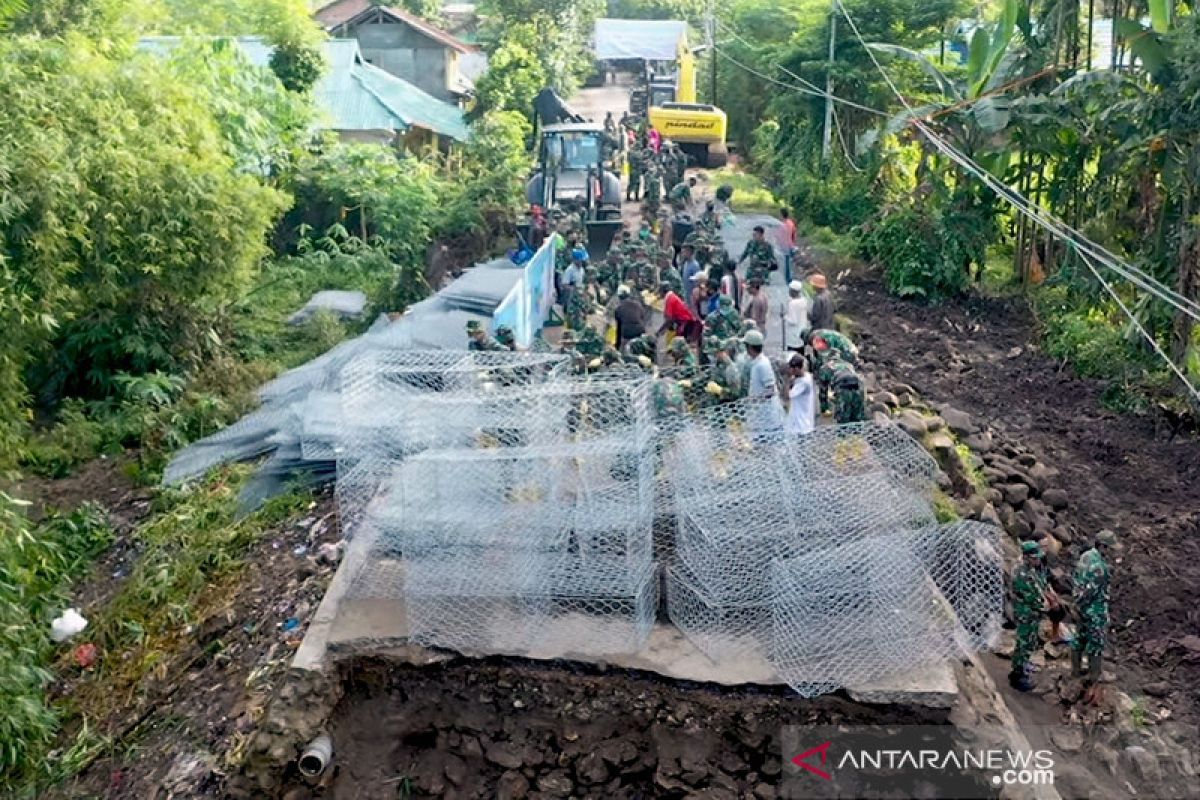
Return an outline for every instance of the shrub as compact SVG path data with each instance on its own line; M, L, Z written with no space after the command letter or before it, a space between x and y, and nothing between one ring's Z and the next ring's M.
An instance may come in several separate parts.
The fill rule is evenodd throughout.
M957 257L958 251L947 239L947 232L939 214L899 205L886 211L879 220L862 228L860 241L864 257L882 265L888 290L902 297L915 297L931 301L937 301L961 293L967 285L967 275Z

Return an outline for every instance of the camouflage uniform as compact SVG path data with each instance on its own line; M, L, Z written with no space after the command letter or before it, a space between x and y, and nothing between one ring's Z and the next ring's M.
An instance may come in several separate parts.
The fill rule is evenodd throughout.
M858 349L848 337L836 331L827 329L819 329L811 332L810 339L821 337L828 343L830 351L838 351L841 355L842 359L853 365L858 367Z
M507 352L508 348L505 347L490 335L486 335L480 338L475 338L474 334L484 330L481 324L476 321L472 321L467 324L467 332L470 339L468 345L468 351L487 352Z
M586 357L592 358L601 356L605 350L605 344L604 340L596 330L590 325L585 325L582 329L577 332L577 340L576 349Z
M668 264L660 270L660 282L667 284L670 290L683 298L683 280L681 275L678 270Z
M1025 673L1032 655L1039 645L1039 632L1040 620L1045 608L1045 598L1048 588L1044 574L1041 569L1022 561L1014 571L1012 581L1012 600L1014 619L1016 626L1016 640L1012 656L1012 673L1019 676Z
M839 424L843 424L866 421L866 414L864 392L861 380L852 365L842 359L836 351L832 356L824 359L819 369L819 379L822 386L832 388L833 395L834 420Z
M1103 556L1095 547L1081 554L1074 573L1074 599L1080 622L1073 646L1075 650L1091 659L1099 658L1103 652L1109 620L1109 596L1110 568Z
M770 268L775 262L774 251L770 243L764 240L760 241L752 239L746 246L741 259L748 262L746 272L747 280L761 279L766 284L769 280Z
M692 201L691 185L685 181L681 181L673 185L669 193L668 198L673 208L679 211L686 210L690 205Z
M719 308L711 313L706 317L704 325L706 334L717 338L722 341L739 335L741 324L741 317L732 306L732 299L724 294L720 299Z
M614 296L622 276L621 262L618 254L611 254L605 261L601 262L597 270L597 277L598 285L606 291L609 297Z
M635 357L640 356L645 356L649 358L653 361L656 357L657 352L657 348L655 339L649 335L643 334L630 341L628 345L629 354Z
M656 418L663 419L676 415L682 414L686 411L683 388L674 380L660 378L653 381L652 396Z
M642 151L636 148L630 150L628 157L629 171L629 181L626 195L626 199L636 200L640 198L641 194L642 175L644 170L645 164Z
M645 203L648 210L653 214L657 213L661 203L663 188L662 174L660 169L656 164L652 164L647 170L645 174Z
M587 360L583 354L577 349L577 341L574 331L568 330L563 332L560 342L560 353L567 356L570 360L572 374L579 375L585 374L587 370Z
M587 319L592 310L592 302L588 286L581 286L571 292L564 312L566 319L567 326L574 330L581 330L587 326Z
M704 349L710 358L706 383L703 405L709 406L737 399L740 394L740 383L737 370L722 343L717 339L710 337L705 340ZM707 382L715 383L721 390L720 394L713 395L707 392Z

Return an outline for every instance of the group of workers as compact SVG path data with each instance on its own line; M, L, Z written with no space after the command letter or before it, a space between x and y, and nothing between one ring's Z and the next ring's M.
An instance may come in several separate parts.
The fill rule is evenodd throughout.
M610 112L605 120L605 129L612 141L626 141L626 146L623 152L618 148L613 151L613 169L618 172L622 170L621 157L628 165L627 201L643 200L645 209L652 215L657 214L665 196L674 208L690 206L692 190L696 184L696 178L684 179L689 159L676 143L664 139L642 118L624 117L617 123Z
M1051 582L1043 549L1037 541L1022 542L1022 559L1012 575L1012 604L1016 635L1009 677L1010 686L1020 691L1032 691L1032 657L1040 646L1042 617L1047 615L1051 623L1050 638L1071 644L1072 672L1086 681L1085 702L1099 702L1099 684L1102 673L1102 660L1109 622L1110 584L1111 569L1108 560L1119 547L1117 536L1106 528L1095 535L1091 547L1080 555L1073 574L1072 597L1077 626L1072 636L1064 634L1061 623L1067 617L1067 610Z

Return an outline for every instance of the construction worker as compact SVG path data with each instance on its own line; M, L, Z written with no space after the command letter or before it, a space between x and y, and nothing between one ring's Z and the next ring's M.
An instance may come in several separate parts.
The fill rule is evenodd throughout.
M636 358L645 356L650 359L652 363L657 363L657 344L654 338L646 333L631 340L628 345L627 349L630 355Z
M1022 559L1012 575L1012 603L1016 635L1009 677L1010 685L1019 691L1028 692L1034 687L1029 675L1031 657L1040 645L1039 632L1041 618L1049 606L1058 602L1048 585L1042 568L1043 550L1037 542L1026 541L1022 543Z
M508 350L488 334L486 330L478 320L469 320L466 325L466 329L469 340L468 345L468 351L485 351L498 352Z
M689 209L693 201L692 190L697 185L697 179L693 176L684 181L680 181L673 186L668 194L668 198L672 206L675 211L685 211Z
M833 417L838 424L846 424L866 421L865 394L861 379L853 365L843 359L839 351L831 350L823 360L819 369L819 384L832 390L833 398Z
M1078 627L1072 649L1072 665L1074 674L1081 677L1084 673L1084 657L1087 661L1085 701L1096 703L1104 649L1109 621L1110 585L1111 572L1107 557L1119 547L1116 535L1111 530L1103 529L1096 535L1092 547L1081 554L1075 569L1073 579L1073 599L1078 621Z
M578 351L586 357L591 358L598 357L603 354L605 347L604 339L600 335L591 325L585 325L582 329L576 332L575 346Z
M656 377L652 385L652 397L655 415L658 420L662 420L679 416L686 412L686 408L684 390L678 382L667 378Z
M685 338L677 336L671 343L668 349L675 371L676 378L684 385L685 395L693 402L699 398L692 395L701 391L703 387L700 385L702 375L698 360Z
M734 308L733 297L723 293L718 300L718 309L708 315L705 319L705 334L723 340L739 336L741 327L741 317Z

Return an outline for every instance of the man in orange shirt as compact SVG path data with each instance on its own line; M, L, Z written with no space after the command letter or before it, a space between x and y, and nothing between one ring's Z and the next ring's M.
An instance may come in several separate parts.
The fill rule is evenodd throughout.
M792 269L797 242L797 230L796 225L787 208L782 208L780 212L781 224L778 229L778 239L777 244L780 250L784 255L785 284L790 284L792 277Z

